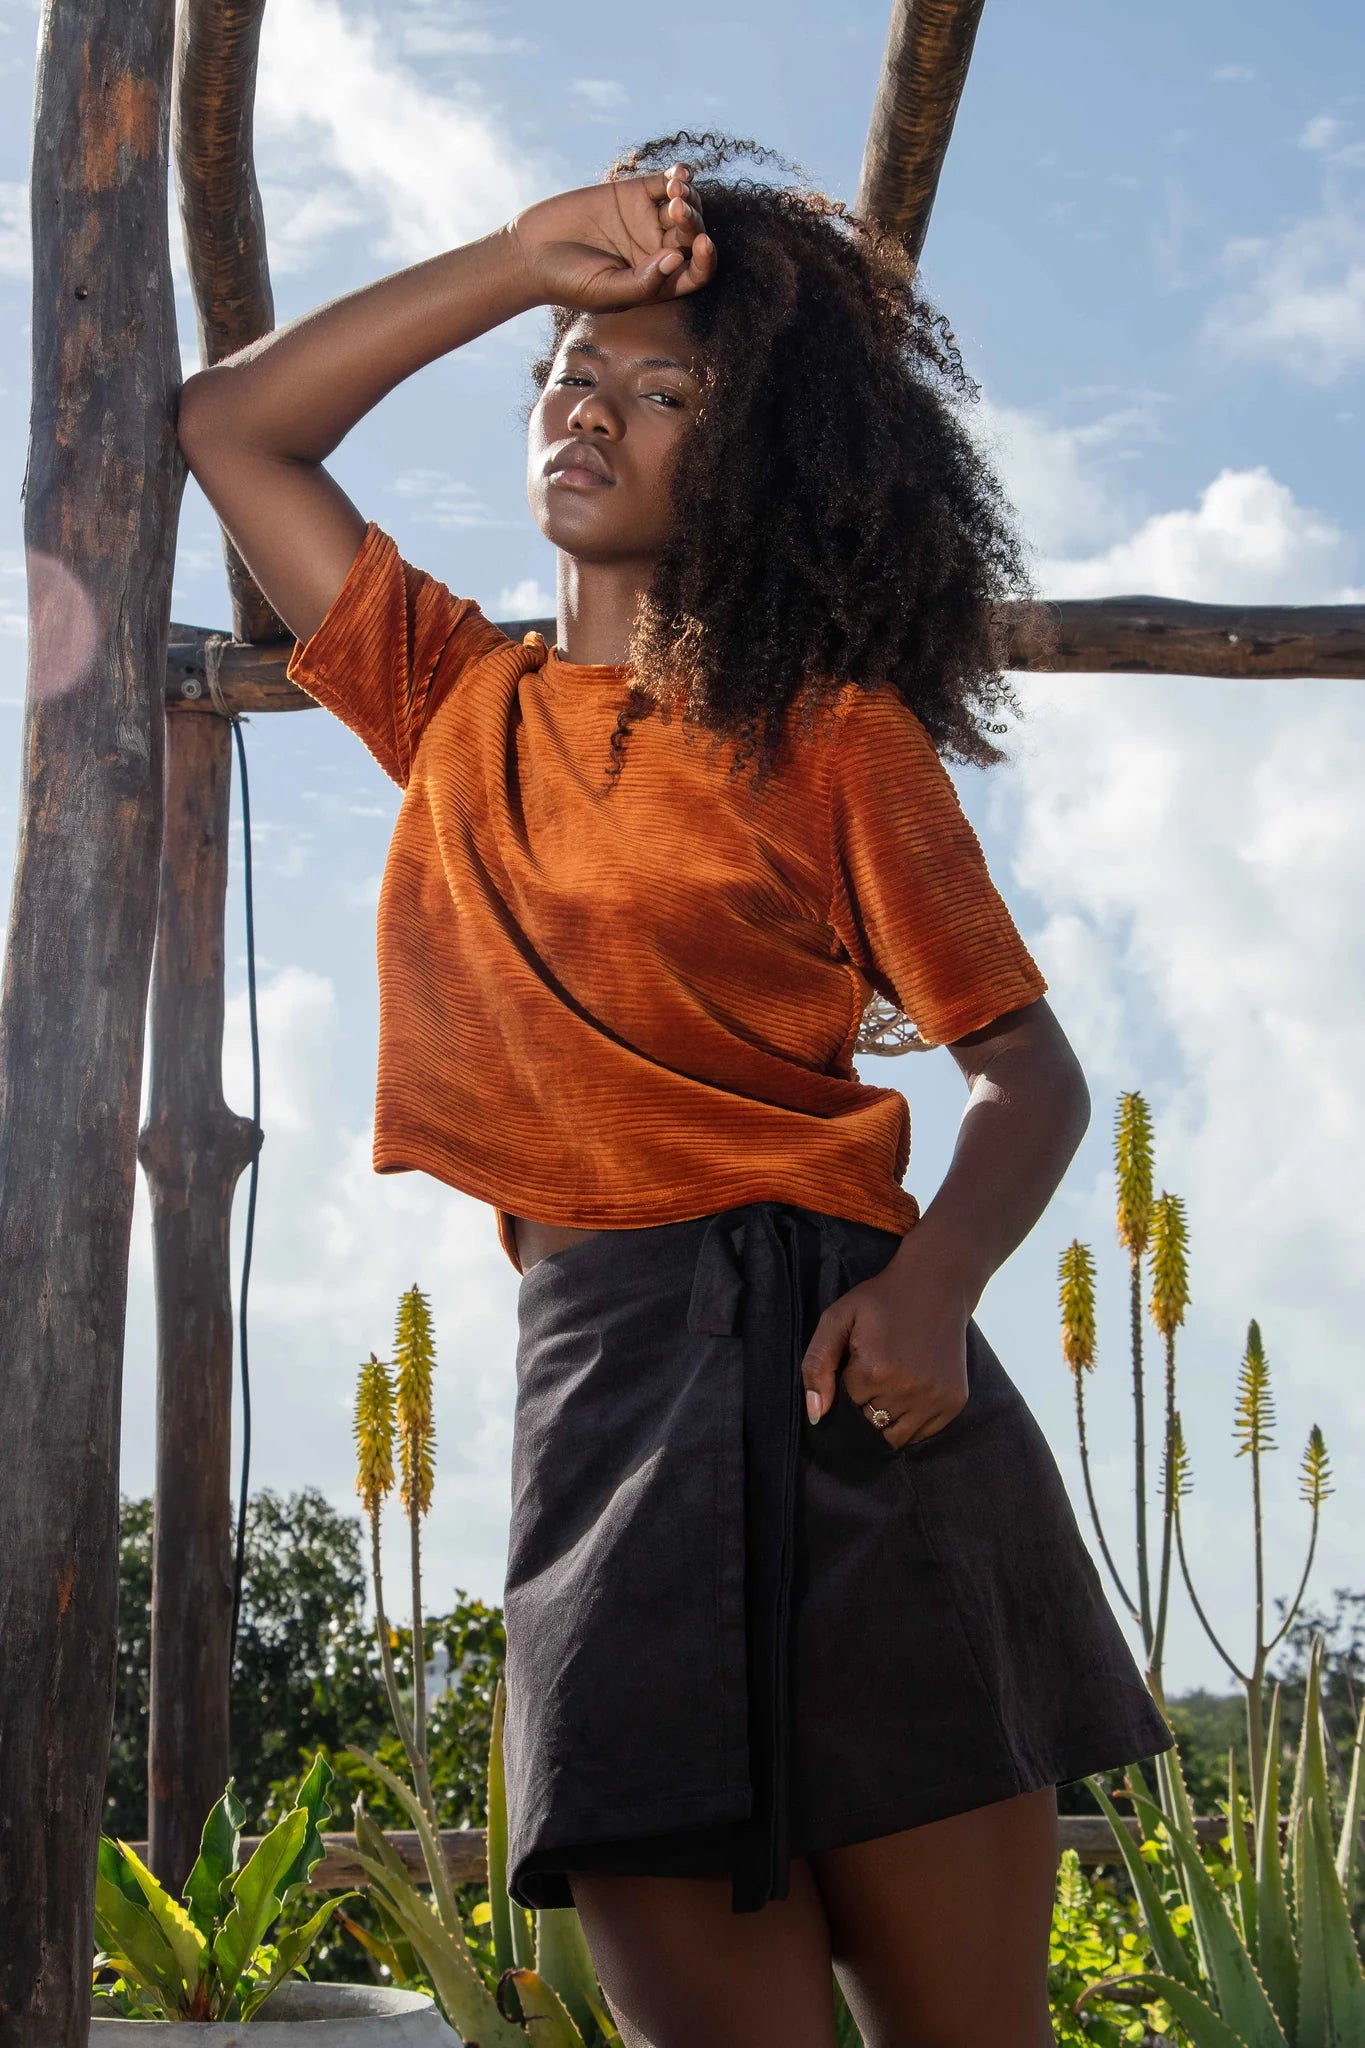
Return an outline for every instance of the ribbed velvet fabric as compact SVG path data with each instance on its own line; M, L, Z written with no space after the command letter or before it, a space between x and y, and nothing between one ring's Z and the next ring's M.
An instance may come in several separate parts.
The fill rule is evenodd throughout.
M858 1024L873 987L901 1006L928 1044L947 1043L1038 997L1047 987L989 874L980 845L926 731L895 692L847 686L812 735L796 730L763 788L729 772L735 743L658 710L632 727L619 780L607 783L611 736L630 681L626 666L565 663L537 637L509 640L475 605L406 560L372 520L332 608L288 662L288 677L344 722L403 791L376 912L380 1020L373 1163L379 1173L421 1169L495 1207L500 1243L519 1271L512 1216L586 1228L644 1227L774 1198L905 1234L920 1208L902 1184L910 1153L910 1113L900 1091L861 1082L851 1064Z

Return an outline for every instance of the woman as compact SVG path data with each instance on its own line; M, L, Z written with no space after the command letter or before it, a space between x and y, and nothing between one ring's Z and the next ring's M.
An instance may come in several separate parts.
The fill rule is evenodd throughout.
M832 1962L869 2048L1035 2048L1052 2040L1045 1971L1057 1848L1055 1785L1171 1746L1107 1604L1039 1427L972 1318L985 1283L1041 1216L1088 1124L1088 1091L941 761L999 761L983 714L1012 701L991 645L992 606L1023 584L1007 509L953 407L968 385L949 330L919 297L902 251L819 194L716 173L750 146L681 134L624 157L601 184L534 204L498 231L334 301L185 384L179 430L190 465L297 645L288 674L356 731L404 792L378 910L381 1029L374 1162L380 1172L420 1168L489 1202L521 1283L507 1613L510 1889L524 1905L578 1904L604 1988L630 2048L830 2048ZM529 420L529 502L558 555L557 642L511 640L358 514L321 465L352 425L401 378L535 305L555 309ZM857 1023L874 988L954 1056L971 1090L949 1172L924 1213L902 1185L910 1143L904 1097L854 1075Z

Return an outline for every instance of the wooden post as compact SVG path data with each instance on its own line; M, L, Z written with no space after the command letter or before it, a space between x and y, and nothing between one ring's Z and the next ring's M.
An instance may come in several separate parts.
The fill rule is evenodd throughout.
M234 1184L253 1154L253 1125L227 1107L220 1088L224 1009L224 928L233 735L225 718L178 711L168 715L163 851L150 1019L151 1075L147 1121L137 1148L151 1197L157 1319L157 1410L149 1738L150 1867L177 1894L197 1854L202 1823L228 1778L232 1595L231 1432L233 1353L230 1223Z
M867 137L855 210L900 236L911 258L918 264L985 0L894 0L883 62Z
M88 2040L94 1863L109 1742L116 1662L119 1403L146 1000L155 923L162 816L163 701L174 534L184 473L172 423L179 364L167 230L166 163L174 0L45 0L40 24L33 143L32 416L24 505L30 638L17 856L0 1013L0 1408L6 1445L0 1533L0 2048L79 2048Z

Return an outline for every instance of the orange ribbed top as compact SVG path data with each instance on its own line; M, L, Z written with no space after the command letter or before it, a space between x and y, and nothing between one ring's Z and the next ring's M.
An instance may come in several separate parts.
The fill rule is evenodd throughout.
M632 727L616 785L603 776L629 669L563 662L536 636L520 644L399 554L394 541L372 521L330 611L289 661L287 676L349 726L403 791L376 913L380 1014L373 1166L380 1173L419 1169L494 1206L501 1245L519 1271L511 1216L582 1227L645 1227L771 1197L905 1233L920 1212L901 1182L909 1160L909 1112L901 1092L861 1082L851 1051L872 988L901 1006L927 1042L941 1045L1033 1000L1047 988L989 875L978 841L924 727L894 691L848 685L814 733L794 735L762 789L728 773L735 743L657 711Z

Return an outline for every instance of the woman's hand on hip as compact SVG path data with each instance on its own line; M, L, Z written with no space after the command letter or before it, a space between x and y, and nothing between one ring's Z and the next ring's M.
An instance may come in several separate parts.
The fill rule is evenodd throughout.
M897 1449L935 1435L963 1409L969 1396L965 1333L975 1305L974 1293L954 1266L941 1261L925 1236L916 1246L922 1225L911 1231L889 1265L830 1304L817 1324L800 1367L812 1423L832 1408L838 1374L855 1403L885 1411L892 1419L882 1429L888 1444Z
M690 166L677 162L669 170L611 180L559 194L522 210L508 224L536 293L542 302L592 311L608 311L682 296L705 285L715 271L716 253L692 189Z

